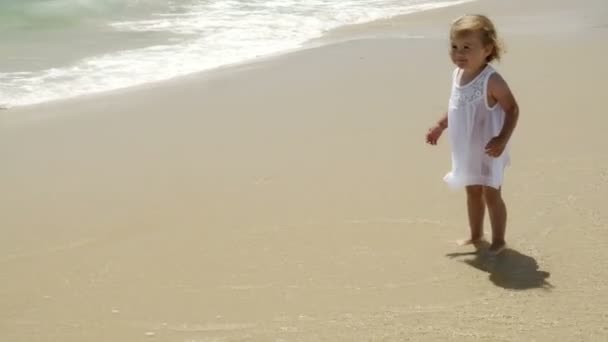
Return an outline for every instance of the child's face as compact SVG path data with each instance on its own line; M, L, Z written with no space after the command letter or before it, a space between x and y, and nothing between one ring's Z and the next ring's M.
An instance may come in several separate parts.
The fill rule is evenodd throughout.
M476 70L486 64L487 57L491 54L491 46L484 46L480 38L477 34L471 33L466 35L456 36L451 38L450 56L454 64L458 66L459 68L467 70Z

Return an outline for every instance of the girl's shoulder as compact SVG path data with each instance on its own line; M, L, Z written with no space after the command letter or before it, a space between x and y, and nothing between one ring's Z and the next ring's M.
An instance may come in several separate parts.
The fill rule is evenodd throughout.
M511 99L515 102L513 94L507 82L499 72L496 71L489 76L487 83L487 91L493 98L498 99L502 98Z
M488 76L488 82L487 80L488 89L496 88L501 87L508 87L507 81L504 79L500 72L494 69L493 69L492 73Z
M489 72L488 81L491 82L495 82L493 83L500 82L506 82L502 75L500 71L496 69L493 65L489 64L488 65Z

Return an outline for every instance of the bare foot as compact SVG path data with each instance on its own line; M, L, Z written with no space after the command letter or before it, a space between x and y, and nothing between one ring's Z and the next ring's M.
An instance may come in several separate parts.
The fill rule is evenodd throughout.
M474 239L472 238L465 239L461 239L456 241L457 245L462 246L472 245L476 248L478 249L482 246L485 241L483 237L482 237Z
M490 246L488 250L489 253L493 255L498 255L504 251L506 247L506 243L503 241L499 242L493 242Z

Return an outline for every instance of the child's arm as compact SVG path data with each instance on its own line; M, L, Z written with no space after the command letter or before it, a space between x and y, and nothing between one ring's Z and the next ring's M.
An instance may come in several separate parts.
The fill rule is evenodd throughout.
M446 129L448 126L448 113L446 112L442 118L437 122L437 126L441 127L442 129Z
M501 155L510 139L518 121L519 113L519 107L507 83L500 75L495 73L490 78L488 82L488 91L491 97L501 106L505 113L505 118L503 126L499 135L490 140L486 147L486 153L491 156L496 157Z
M432 127L428 130L426 137L426 142L432 145L436 145L438 140L443 132L448 126L448 115L446 112L445 115Z

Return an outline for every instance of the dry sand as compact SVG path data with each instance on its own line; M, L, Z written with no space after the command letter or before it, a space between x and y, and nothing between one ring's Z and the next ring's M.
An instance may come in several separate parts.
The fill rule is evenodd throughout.
M327 37L341 42L146 87L0 112L0 342L251 341L604 341L608 337L608 156L605 129L608 122L606 107L608 4L604 1L497 1L489 0L338 30ZM498 67L513 89L521 105L521 120L513 138L512 165L507 171L504 193L509 209L508 241L510 249L494 260L453 244L467 233L464 193L449 191L441 179L449 167L449 151L445 138L437 149L423 144L426 130L446 108L451 72L446 37L450 21L464 12L483 12L495 19L509 50Z

